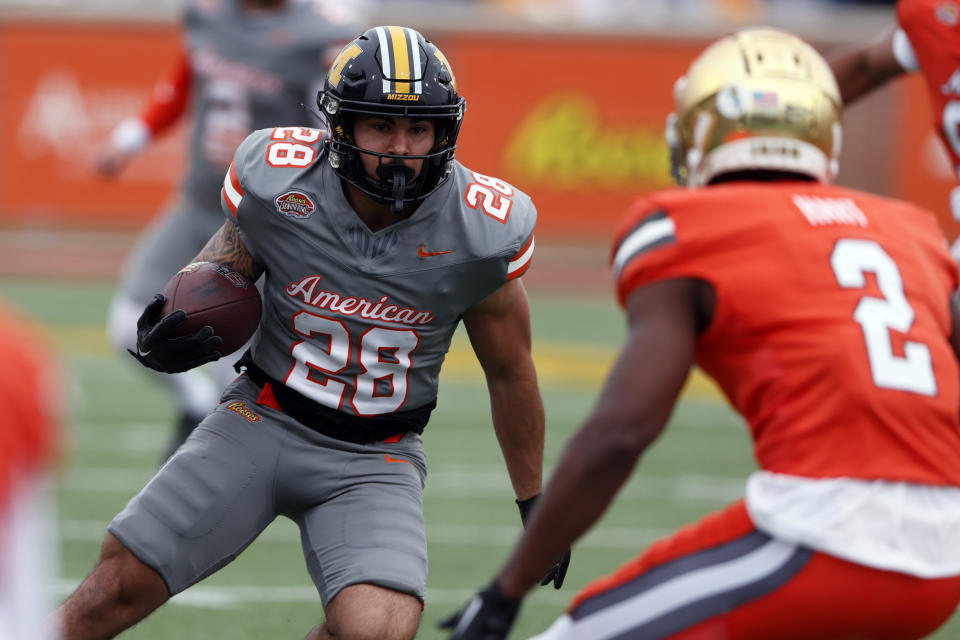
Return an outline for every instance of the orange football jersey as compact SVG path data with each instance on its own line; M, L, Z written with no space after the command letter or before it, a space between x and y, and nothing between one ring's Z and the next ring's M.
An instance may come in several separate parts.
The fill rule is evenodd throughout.
M697 278L711 283L717 294L712 325L697 339L696 363L715 379L735 409L748 421L758 463L763 470L809 477L850 477L960 486L960 384L957 361L948 340L951 330L949 299L958 284L957 270L933 215L910 204L830 185L793 182L724 184L697 190L675 189L652 193L636 200L615 236L613 260L621 304L638 287L670 278Z
M899 26L907 35L922 71L929 94L933 117L938 133L946 145L955 167L960 167L960 3L955 0L901 0L897 6L897 17Z
M20 473L34 473L49 465L54 454L55 438L59 420L59 387L55 365L46 354L39 332L30 327L26 321L0 303L0 407L0 513L3 510L14 475Z

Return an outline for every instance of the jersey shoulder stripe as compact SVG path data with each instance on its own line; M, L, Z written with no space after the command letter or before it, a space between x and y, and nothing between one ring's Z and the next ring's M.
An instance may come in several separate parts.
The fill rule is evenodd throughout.
M526 272L532 262L532 258L534 251L535 243L533 234L531 234L529 240L521 248L513 258L508 262L507 279L511 280L521 276Z
M222 194L223 199L230 211L235 217L239 206L244 195L244 191L237 175L234 161L230 165L224 179Z
M634 259L658 247L676 243L676 226L674 221L665 210L660 209L644 217L629 230L625 234L615 250L613 261L613 269L616 276L623 272L625 266Z
M457 162L448 184L442 187L446 195L436 201L452 204L452 199L457 198L460 202L456 215L463 229L460 235L474 245L472 253L477 256L495 256L503 260L510 270L508 276L517 277L528 268L533 254L533 236L537 218L536 208L528 194L516 187L498 178L477 173Z
M237 217L241 203L248 192L256 198L263 191L270 192L274 187L294 181L298 172L312 167L323 155L322 141L325 134L324 130L298 126L281 126L254 131L238 146L231 164L224 178L221 194L224 208L232 217Z
M256 161L252 160L257 156L256 149L264 147L264 141L269 139L271 129L260 129L249 134L239 145L234 153L234 157L224 177L221 193L221 202L225 214L230 219L236 219L242 201L248 189L242 185L248 183L248 176L256 168ZM261 159L266 156L260 154Z

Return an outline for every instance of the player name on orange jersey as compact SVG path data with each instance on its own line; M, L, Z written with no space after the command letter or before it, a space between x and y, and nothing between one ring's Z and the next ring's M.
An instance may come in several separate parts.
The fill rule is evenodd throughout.
M851 198L829 198L796 194L792 198L793 202L812 226L819 226L833 224L852 225L867 227L869 223L867 217Z

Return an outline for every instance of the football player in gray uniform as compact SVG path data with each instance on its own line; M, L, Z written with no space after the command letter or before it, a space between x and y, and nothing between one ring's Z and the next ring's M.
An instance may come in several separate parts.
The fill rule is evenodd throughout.
M184 263L194 256L222 223L219 200L222 177L239 143L255 129L278 124L318 126L318 122L302 105L311 103L324 78L318 71L328 65L342 46L362 31L360 18L343 3L321 0L189 0L184 13L185 47L174 67L156 84L150 99L138 115L124 119L95 156L95 168L104 176L114 176L151 141L175 124L189 108L192 125L185 179L171 206L147 228L132 250L109 308L107 327L108 338L121 352L136 347L136 319L148 301ZM198 422L215 406L223 388L234 376L232 358L210 368L154 377L173 392L181 416L168 450L174 451Z
M418 32L404 27L376 27L349 43L334 61L317 101L332 131L285 126L257 131L240 144L223 182L222 201L227 220L194 260L214 262L252 279L263 276L263 315L250 349L241 360L244 373L225 390L220 404L111 523L97 566L61 609L67 639L108 638L137 622L169 598L229 563L281 513L299 524L306 563L325 610L325 622L308 633L308 639L413 639L426 596L427 552L422 504L426 467L421 435L436 404L439 371L461 319L487 379L494 425L523 521L541 490L544 415L531 354L529 305L520 277L532 263L536 211L528 196L505 181L469 170L453 158L465 106L447 58ZM197 361L219 358L219 341L210 327L173 339L172 332L185 316L181 310L158 318L163 296L158 294L141 314L137 357L158 371L175 371ZM566 551L541 582L560 588L570 559Z

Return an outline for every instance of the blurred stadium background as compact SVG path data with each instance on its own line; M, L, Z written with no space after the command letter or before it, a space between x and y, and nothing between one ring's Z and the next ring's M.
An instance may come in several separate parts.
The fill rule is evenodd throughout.
M796 0L362 0L374 23L416 26L441 47L452 62L469 107L457 156L474 169L512 181L532 195L540 213L535 267L524 278L533 302L535 351L548 411L547 469L588 410L624 333L605 266L609 232L634 193L671 185L662 127L671 104L673 82L704 44L745 24L766 24L791 29L825 51L877 38L893 25L893 3ZM103 331L108 296L133 237L169 199L183 163L184 125L135 160L118 181L101 181L90 169L91 152L121 117L136 110L156 78L171 62L178 46L178 2L154 0L0 0L0 122L6 135L0 149L0 293L45 325L69 375L67 425L58 481L60 575L56 597L67 594L93 565L106 523L155 469L174 416L162 395L107 346ZM514 638L542 631L587 580L612 569L660 535L742 495L743 479L753 466L745 431L709 383L694 375L670 427L606 517L577 547L567 584L561 592L541 590L528 600ZM444 370L439 407L425 437L431 466L425 498L431 563L430 594L419 638L442 638L432 622L461 604L501 561L520 527L492 432L483 381L464 337L459 335ZM303 565L294 526L279 521L233 565L184 594L123 637L132 638L300 638L319 618L319 604ZM840 180L843 184L913 200L937 212L950 238L960 229L949 217L947 196L955 178L932 130L921 80L905 77L847 110ZM954 621L934 637L960 638L960 621Z

